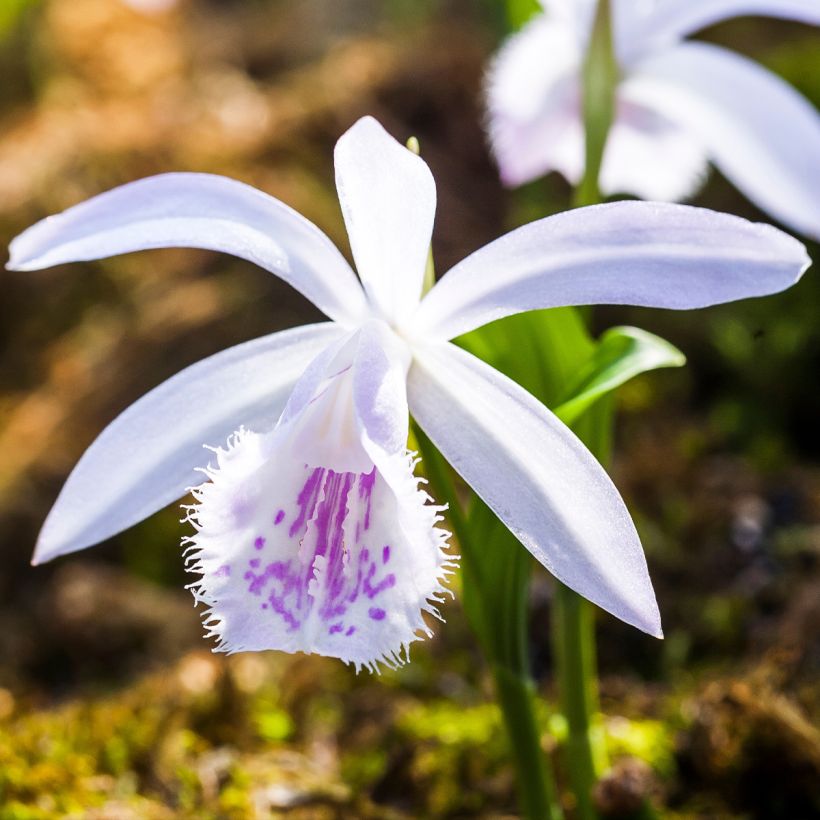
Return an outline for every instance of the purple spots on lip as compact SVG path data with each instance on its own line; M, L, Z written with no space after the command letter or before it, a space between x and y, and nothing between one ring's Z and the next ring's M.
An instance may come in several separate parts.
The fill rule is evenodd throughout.
M230 577L231 571L231 564L223 564L214 573L215 577Z
M261 561L259 557L249 559L244 577L247 594L256 598L258 607L276 617L289 632L299 629L307 622L323 623L327 635L349 638L356 633L366 616L372 622L386 619L386 608L371 605L382 594L396 586L396 574L384 570L394 557L390 544L365 546L372 521L372 495L376 485L376 469L361 474L306 467L303 484L296 497L295 508L278 509L272 520L274 528L288 519L290 526L257 535L252 541L255 551L266 550L265 556L286 556L290 560Z
M364 580L363 588L365 593L371 600L382 592L395 586L396 582L395 574L391 573L375 584L372 583L376 573L376 565L371 563L367 575Z

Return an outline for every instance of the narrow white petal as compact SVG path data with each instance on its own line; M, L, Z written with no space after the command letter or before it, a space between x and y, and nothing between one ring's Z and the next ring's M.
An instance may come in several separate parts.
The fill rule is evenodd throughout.
M637 202L620 202L569 211L528 224L483 247L454 267L425 297L412 323L416 338L449 339L503 316L535 309L570 305L623 304L680 309L696 308L781 291L797 281L810 262L803 244L771 226L753 223L737 217L683 205Z
M539 16L507 41L493 60L487 75L486 88L490 141L504 182L508 185L520 185L555 169L571 180L578 179L583 169L583 145L580 132L580 86L578 77L582 56L581 46L569 22Z
M312 223L281 202L256 189L232 179L208 174L174 173L152 177L115 188L34 225L11 242L9 269L33 270L73 261L86 261L139 250L166 247L193 247L226 252L250 261L283 278L335 321L353 324L366 314L366 300L353 271L329 238Z
M145 395L113 421L90 446L69 477L40 534L34 560L38 563L90 546L134 524L186 493L189 488L203 479L196 469L207 464L210 457L203 445L222 441L242 424L260 431L272 429L295 383L309 363L322 349L344 335L344 331L329 322L277 333L233 347L189 367Z
M376 339L366 329L346 337L324 360L323 379L311 371L298 391L304 397L309 384L315 395L290 407L275 431L264 436L240 432L218 456L218 466L208 472L211 481L196 490L198 503L190 516L198 531L190 541L189 568L201 576L194 585L196 597L208 606L204 621L222 651L275 649L323 654L373 669L381 663L393 666L405 661L410 643L431 634L423 613L434 613L444 591L442 583L452 564L443 549L446 535L438 526L440 509L427 504L401 440L395 453L379 447L375 460L369 454L371 442L389 443L380 433L386 414L400 414L390 424L406 430L407 416L404 379L375 391L357 383L362 372L374 368L371 346ZM375 373L383 373L382 363L375 364ZM404 364L401 360L395 366L403 374Z
M399 143L371 116L360 120L339 139L335 152L336 182L340 201L358 271L370 299L386 319L398 319L418 303L433 226L436 204L436 188L430 169L424 161Z
M410 410L427 435L455 469L536 558L561 581L622 620L656 636L661 636L660 619L639 538L623 501L604 470L571 431L524 389L470 354L448 343L415 350L408 383Z
M820 26L820 4L815 0L665 0L665 2L655 2L644 18L640 27L633 35L645 41L661 43L675 41L703 28L733 17L754 15L793 20Z
M652 56L637 65L623 90L630 98L655 109L687 129L702 143L717 166L750 200L792 229L815 238L820 238L820 115L809 102L778 77L751 61L713 45L692 42L682 44Z

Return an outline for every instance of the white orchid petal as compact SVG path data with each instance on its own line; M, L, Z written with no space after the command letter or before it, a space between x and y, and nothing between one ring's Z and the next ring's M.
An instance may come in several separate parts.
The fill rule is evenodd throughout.
M340 201L358 271L370 299L387 319L398 319L417 304L420 295L436 209L436 188L430 169L424 161L399 143L372 117L364 117L343 135L337 143L335 153L336 182Z
M188 488L203 481L196 469L208 464L209 456L203 445L220 443L241 424L263 431L273 428L294 384L309 363L321 350L345 334L343 330L329 322L277 333L230 348L185 369L138 400L107 427L85 453L69 477L40 534L34 560L39 563L95 544L134 524L186 493Z
M729 215L683 205L637 202L620 202L569 211L525 225L473 253L447 273L424 299L412 325L418 338L449 339L503 316L535 309L570 305L623 304L680 309L688 309L777 292L791 286L811 263L802 244L777 229Z
M652 635L661 636L660 619L640 542L628 512L611 480L581 442L551 413L520 386L456 346L448 344L416 349L408 383L410 409L420 426L455 469L535 557L562 582L621 619Z
M699 188L707 176L708 159L701 143L691 132L657 111L629 100L627 87L619 90L618 115L609 133L600 178L600 188L605 195L629 193L645 200L678 201L688 198ZM578 142L583 144L582 135Z
M713 45L691 42L657 53L638 64L623 90L630 98L655 109L687 129L701 141L720 170L752 201L791 228L814 238L820 238L820 116L810 103L780 78L749 60Z
M32 226L11 242L9 269L32 270L73 261L86 261L139 250L166 247L193 247L226 252L253 262L284 279L334 320L350 324L360 320L366 313L365 297L353 271L329 238L308 220L278 200L235 180L208 174L174 173L147 178L113 189Z
M741 16L762 16L792 20L820 26L820 4L815 0L666 0L666 2L655 2L644 16L640 30L635 32L635 37L658 42L670 42L726 19Z
M490 139L503 181L508 185L520 185L553 170L559 171L569 179L577 179L583 170L583 146L580 131L580 85L578 77L582 58L580 43L567 22L540 16L508 40L494 59L487 74L486 89Z
M371 442L389 443L380 435L385 413L404 416L393 420L393 426L406 429L407 412L404 379L371 391L365 370L384 375L383 363L375 363L371 347L379 337L365 328L345 338L325 360L324 378L305 375L315 393L268 435L240 433L218 457L218 467L210 471L211 482L197 489L198 504L191 517L198 530L190 542L189 568L200 575L195 595L208 606L205 623L223 651L276 649L320 653L373 669L381 662L394 667L406 660L409 644L430 632L422 614L434 613L444 591L442 583L452 564L443 550L446 534L437 527L440 509L426 504L427 495L420 491L402 440L396 453L379 446L375 460L368 455ZM403 372L404 362L394 365Z

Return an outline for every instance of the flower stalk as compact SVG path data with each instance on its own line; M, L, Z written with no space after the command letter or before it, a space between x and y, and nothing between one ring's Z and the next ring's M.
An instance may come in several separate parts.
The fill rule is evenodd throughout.
M582 71L582 102L585 142L585 172L575 192L574 205L578 207L600 203L599 181L607 138L615 118L616 92L619 71L616 60L612 32L612 16L610 0L599 0Z
M595 783L608 764L604 742L596 741L595 722L599 707L594 607L588 601L558 581L553 608L553 653L556 666L562 711L567 721L566 757L579 820L593 820L598 816L592 796ZM615 94L618 78L618 70L614 52L610 0L599 0L583 69L583 105L585 144L585 172L574 196L574 206L579 207L601 203L599 181L607 139L615 116ZM580 420L576 431L603 465L609 461L609 445L614 420L611 402L604 399Z
M493 543L493 548L478 552L472 534L482 529L467 521L449 469L436 449L418 426L414 424L414 434L431 485L437 497L448 502L448 518L458 541L463 575L463 594L465 611L490 666L497 699L509 741L522 815L529 820L559 820L563 817L550 761L541 745L541 735L536 716L536 690L529 669L527 621L527 608L531 560L521 545ZM493 514L476 501L473 519ZM500 555L501 560L489 566L487 562ZM505 531L503 527L491 527L491 532Z

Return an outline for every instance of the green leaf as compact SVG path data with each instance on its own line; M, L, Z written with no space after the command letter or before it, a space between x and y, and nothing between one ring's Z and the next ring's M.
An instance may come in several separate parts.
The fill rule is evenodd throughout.
M510 29L514 31L522 27L531 18L542 9L536 0L506 0L507 18Z
M458 339L457 343L517 382L546 405L553 406L564 398L567 386L593 354L596 346L585 327L582 316L576 308L568 307L524 313L504 318L466 334Z
M36 0L0 0L0 38L8 34L16 23L21 14L29 7L33 5Z
M679 367L685 364L685 356L670 343L651 333L632 327L617 327L604 332L592 356L580 370L577 376L554 411L565 423L571 425L597 400L641 373L667 367Z

